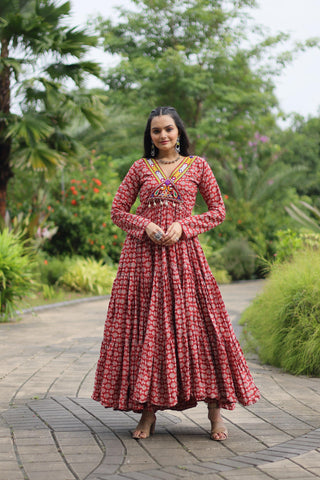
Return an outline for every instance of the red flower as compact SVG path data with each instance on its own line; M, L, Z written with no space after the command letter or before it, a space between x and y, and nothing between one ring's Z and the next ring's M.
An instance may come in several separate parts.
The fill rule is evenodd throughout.
M105 246L103 245L101 245L101 249L105 249Z
M72 178L71 183L76 183L76 181L77 180L73 179Z
M101 226L106 227L106 223L105 222L101 224L103 225Z
M119 237L116 235L117 234L113 235L113 238L117 239Z
M81 199L82 200L86 197L83 195L80 197Z
M92 245L95 243L93 242L95 241L91 240L88 242Z
M48 260L45 259L44 262L45 266L46 265L48 264Z
M242 223L242 220L240 219L238 219L237 223L240 224Z
M103 185L101 184L103 183L99 180L95 178L91 179L99 186Z
M88 180L84 179L83 178L82 183L86 184L84 183L87 183L87 181Z
M74 216L77 217L79 215L76 213L74 213Z
M73 205L77 205L77 201L74 199L72 200L71 201L72 206Z
M230 197L228 195L224 195L224 197L226 200Z
M78 191L74 189L73 188L72 193L73 195L77 195L78 193Z
M95 187L96 188L93 188L94 193L99 193L99 189Z

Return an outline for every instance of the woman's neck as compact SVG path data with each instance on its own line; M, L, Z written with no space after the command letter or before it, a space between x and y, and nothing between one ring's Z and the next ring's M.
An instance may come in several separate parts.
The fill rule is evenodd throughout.
M169 151L161 151L159 150L157 157L158 159L163 160L172 161L176 159L179 154L178 153L175 149L175 148Z

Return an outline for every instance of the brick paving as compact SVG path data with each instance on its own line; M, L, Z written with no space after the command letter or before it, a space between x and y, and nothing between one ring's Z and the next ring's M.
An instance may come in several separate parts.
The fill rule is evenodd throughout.
M229 439L222 443L209 440L209 424L204 403L183 412L166 411L157 414L156 435L145 440L132 440L131 435L139 416L131 412L117 412L103 407L90 399L96 362L98 357L107 305L105 298L68 305L62 305L24 315L20 320L7 324L0 324L0 480L216 480L309 479L320 478L320 379L288 375L273 367L262 365L253 356L247 360L262 395L261 401L250 407L237 406L233 412L222 411L229 430ZM241 313L261 289L264 282L256 281L222 286L221 291L238 335L237 321Z

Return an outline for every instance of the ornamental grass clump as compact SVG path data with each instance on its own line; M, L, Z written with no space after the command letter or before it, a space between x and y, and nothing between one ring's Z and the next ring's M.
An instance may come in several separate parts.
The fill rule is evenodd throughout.
M70 263L67 270L58 281L59 285L64 286L71 290L78 292L86 292L91 294L102 295L109 294L111 291L112 285L116 275L116 267L103 264L102 260L97 261L91 258L77 258L74 262Z
M23 297L27 296L33 289L35 285L32 275L33 258L29 252L25 247L25 243L21 240L21 235L14 234L6 228L0 233L0 321L5 321L12 317L16 310L18 301Z
M320 249L309 249L296 253L290 262L274 265L264 291L243 314L241 323L244 327L244 337L249 350L256 350L262 362L277 366L291 373L320 376Z

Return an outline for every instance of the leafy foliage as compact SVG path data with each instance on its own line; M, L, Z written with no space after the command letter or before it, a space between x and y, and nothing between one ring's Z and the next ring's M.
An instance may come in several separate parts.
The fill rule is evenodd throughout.
M78 258L71 264L64 275L59 279L59 284L76 291L81 292L88 292L100 295L110 293L116 274L116 268L107 265L103 265L102 260L98 261L91 258L83 259L85 258Z
M143 125L152 106L172 104L184 120L192 140L192 148L197 154L222 160L232 152L228 141L233 141L238 149L258 130L270 129L276 124L272 109L278 104L273 92L274 87L271 81L271 70L259 68L260 59L286 36L267 37L254 47L244 48L249 19L248 8L255 6L255 1L219 1L214 3L201 0L158 1L144 0L136 3L135 12L122 11L121 21L114 25L110 20L97 19L96 28L102 39L104 49L109 53L122 56L120 62L107 72L105 79L110 92L109 114L116 123L110 124L112 137L117 139L120 125L127 137L134 140L124 147L116 143L128 156L133 148L136 152L141 146L136 140L137 125ZM100 137L101 148L113 147L109 138ZM126 115L130 120L123 125L120 118ZM140 127L140 139L143 134Z
M20 237L13 234L8 229L4 229L0 234L0 322L9 319L14 313L18 300L30 293L35 285L32 276L32 264L34 260L26 249L23 242Z
M104 172L100 178L95 177L99 171L92 168L83 168L79 171L66 173L64 180L64 191L61 190L61 181L56 181L54 186L51 182L51 201L47 208L50 215L50 219L58 228L56 235L44 245L44 249L51 255L79 255L85 257L90 256L99 259L103 259L107 264L111 260L117 264L125 235L123 231L114 225L110 217L111 204L118 182L116 175L112 173L110 166L104 168ZM98 159L103 164L103 158Z
M299 195L306 195L311 198L314 206L320 208L320 150L319 145L320 117L310 118L306 120L303 117L296 115L293 119L292 125L283 131L279 131L276 139L281 148L281 160L287 165L296 166L304 165L307 169L307 174L304 184L297 183L296 187Z
M1 3L0 12L1 19L0 28L1 48L0 65L0 213L4 217L7 185L13 174L13 165L36 170L42 170L50 174L73 157L79 152L80 143L74 140L70 127L76 118L86 125L90 123L96 127L102 125L103 111L102 93L86 91L84 81L88 75L100 76L100 68L96 63L83 59L90 47L96 45L97 38L78 28L65 26L65 19L70 13L70 2L59 4L53 0L18 0L13 2L5 0ZM10 99L15 99L13 109Z
M312 230L315 232L320 232L320 210L304 201L300 201L300 203L304 209L298 207L291 202L291 205L286 207L286 210L292 218L296 220L300 224L307 228L307 229ZM310 215L304 212L307 211Z
M275 263L282 263L291 260L293 256L307 248L308 249L320 249L320 234L314 233L310 233L296 232L289 229L288 230L277 231L277 240L275 246L276 251L275 256Z
M221 255L223 259L224 266L228 273L232 278L234 280L251 279L255 270L255 259L256 255L254 251L250 246L247 240L239 238L236 238L226 243L222 250Z
M41 252L37 254L36 261L33 268L33 275L35 279L44 286L52 287L56 286L58 281L67 270L71 264L75 259L66 256L62 257L51 257L44 253ZM46 291L50 292L50 288Z

